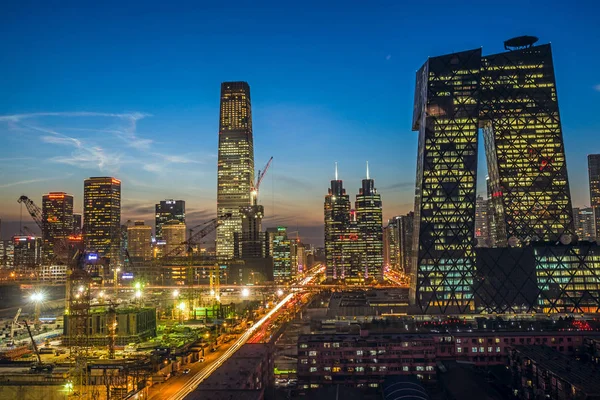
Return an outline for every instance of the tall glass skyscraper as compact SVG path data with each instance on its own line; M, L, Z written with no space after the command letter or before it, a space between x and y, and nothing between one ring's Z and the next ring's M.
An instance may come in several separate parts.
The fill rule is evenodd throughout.
M112 177L92 177L84 181L84 211L83 232L85 248L87 251L96 252L101 256L105 256L110 258L112 263L119 261L121 232L120 224L121 212L121 181Z
M162 228L165 223L172 220L176 220L185 224L185 201L181 200L174 200L171 199L162 201L155 205L155 235L156 239L163 239Z
M254 178L254 159L250 91L249 85L245 82L224 82L221 86L218 163L217 212L219 217L231 213L231 218L222 220L217 229L216 247L217 257L224 259L230 259L234 257L234 233L242 233L242 218L240 212L240 207L247 207L251 205L251 199L250 194Z
M590 154L588 157L589 185L590 195L590 205L594 211L595 225L596 232L595 233L596 240L600 243L600 154Z
M536 38L525 37L505 42L508 52L484 57L479 49L430 58L417 73L413 128L419 132L414 242L415 256L411 273L411 300L425 312L465 312L474 308L473 296L475 204L476 200L477 148L479 128L483 128L491 191L497 242L499 246L516 246L537 240L557 240L570 241L574 232L572 211L550 45L532 46Z
M331 181L331 186L325 198L324 207L324 229L326 264L326 275L328 279L344 279L346 274L350 275L351 255L344 251L347 246L343 245L345 241L358 240L358 235L351 236L347 234L348 227L350 223L350 218L351 202L343 186L343 181L338 179L337 168L336 164L335 179Z
M55 255L55 244L66 244L67 237L73 233L73 196L63 192L52 192L42 196L42 236L44 253L43 256L46 259L52 259ZM57 254L59 258L67 254ZM67 246L63 246L65 250Z
M356 198L355 208L356 210L356 218L360 233L360 238L364 243L364 254L360 263L364 270L362 274L365 280L370 279L382 280L383 276L383 221L381 196L377 191L374 185L374 180L370 178L367 163L367 178L362 180L362 185Z

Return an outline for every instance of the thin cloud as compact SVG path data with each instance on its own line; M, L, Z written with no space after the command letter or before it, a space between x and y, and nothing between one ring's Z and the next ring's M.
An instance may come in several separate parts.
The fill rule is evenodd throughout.
M29 180L25 180L3 184L0 185L0 188L7 188L15 186L28 184L40 182L46 182L44 181L63 179L63 178L71 176L73 174L69 174L67 175L63 175L55 177L42 178L38 178Z
M18 122L27 119L52 116L65 117L111 117L127 119L134 121L136 121L152 115L138 112L128 113L113 113L91 112L39 112L37 113L28 113L16 114L0 116L0 121Z
M391 54L388 54L385 58L388 62L391 58L392 57Z
M596 91L600 91L600 84L596 85L595 84L594 88Z

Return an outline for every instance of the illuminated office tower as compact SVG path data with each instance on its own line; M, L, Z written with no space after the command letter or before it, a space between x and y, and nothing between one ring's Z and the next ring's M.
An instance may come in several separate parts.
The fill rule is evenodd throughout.
M574 235L573 217L553 63L551 45L532 46L538 38L522 37L505 42L505 47L511 51L483 57L481 65L480 92L480 125L483 129L483 134L491 186L493 209L498 217L498 240L495 246L517 245L537 240L569 243Z
M42 239L38 237L21 235L17 235L12 237L13 247L13 260L15 268L33 268L39 266L42 260Z
M384 254L386 254L386 263L391 269L408 274L411 268L414 222L414 212L411 211L405 215L396 216L388 220L388 224L384 231Z
M242 233L242 220L239 208L250 206L251 202L250 192L253 184L254 172L254 159L250 91L249 85L245 82L223 82L221 87L219 134L217 194L217 215L220 217L226 214L231 214L231 218L222 220L217 229L216 246L217 257L223 259L230 259L234 257L234 239L235 233Z
M181 246L186 240L186 224L176 220L172 220L165 223L162 228L163 239L165 243L163 252L163 256L167 256L171 257L176 256L182 256L186 255L187 249L185 245Z
M596 231L594 215L594 211L592 207L586 207L584 208L574 208L573 212L575 231L579 240L588 241L596 241Z
M127 249L130 257L140 260L150 260L152 257L151 240L152 234L152 230L151 226L145 225L143 221L135 221L134 224L127 227Z
M162 232L162 227L164 223L172 220L176 220L185 223L185 201L181 200L174 200L173 199L161 201L155 205L155 236L157 240L163 239Z
M361 266L364 270L358 274L366 280L376 279L380 281L383 277L383 223L381 195L377 193L377 191L374 185L374 180L370 178L369 173L368 162L366 179L362 179L362 185L356 198L356 218L360 233L359 239L364 242L364 254L362 255Z
M86 250L92 252L96 252L101 256L105 256L110 258L112 262L120 262L120 255L121 230L120 226L121 210L121 181L112 177L92 177L84 181L84 206L83 225L84 245Z
M473 291L477 157L478 129L483 127L483 132L492 198L496 246L516 246L537 240L569 242L574 234L573 219L550 45L532 46L538 38L520 37L505 42L507 52L483 57L479 49L430 58L418 72L413 121L413 129L419 131L414 244L415 254L411 284L411 301L425 312L465 312L474 308Z
M600 242L600 154L589 154L588 158L589 186L590 194L590 204L594 212L596 233L595 234L596 240Z
M417 81L413 119L413 130L419 130L415 203L415 219L413 247L416 251L411 276L410 300L424 312L435 312L464 311L473 308L473 268L475 263L474 244L474 229L477 167L478 111L479 74L481 62L481 50L477 49L443 56L430 58L417 73Z
M336 162L335 175L335 179L331 181L331 186L325 198L324 207L324 233L326 264L326 273L327 279L344 279L346 275L350 270L350 259L348 254L344 254L344 241L347 229L350 223L350 215L351 203L349 197L343 187L343 181L338 179L337 163Z
M481 196L477 196L476 200L475 217L475 235L476 243L477 247L491 247L490 228L490 215L489 205L490 203L488 199L485 199Z
M55 251L55 247L58 246L58 253L65 253L66 247L66 240L73 232L73 196L62 192L52 192L43 196L42 201L42 237L44 252L43 257L48 260L54 259ZM67 254L55 254L59 258Z
M284 283L290 281L296 277L296 272L293 270L290 255L291 245L290 240L287 236L287 231L286 227L268 228L268 236L271 257L273 258L273 275L275 283Z

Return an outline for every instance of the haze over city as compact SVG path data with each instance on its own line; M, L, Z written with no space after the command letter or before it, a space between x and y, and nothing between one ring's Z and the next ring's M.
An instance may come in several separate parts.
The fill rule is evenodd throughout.
M186 4L174 11L159 3L131 3L110 9L103 4L54 8L43 3L30 7L21 3L3 6L1 33L11 39L2 43L4 60L0 65L0 84L4 89L0 104L0 214L4 239L18 232L20 207L15 200L22 194L37 198L50 191L65 191L74 194L76 212L82 209L83 180L90 176L115 176L123 181L122 220L153 219L153 204L164 198L186 199L188 221L200 221L216 216L216 164L220 82L231 80L246 80L252 88L255 158L258 171L272 155L275 159L260 191L265 210L264 226L285 225L299 232L305 243L323 243L323 201L336 161L347 191L356 193L365 174L365 162L370 161L371 175L382 197L384 220L413 209L418 133L410 131L415 72L429 56L482 46L486 54L501 51L503 40L522 34L534 34L553 46L567 160L574 206L588 205L585 154L600 152L599 120L584 117L594 115L600 104L600 80L597 75L598 43L582 39L594 36L598 5L590 1L573 8L562 2L509 2L479 5L433 2L426 6L396 2L358 3L330 3L313 7L275 3L227 3L227 7ZM427 24L415 17L427 12Z

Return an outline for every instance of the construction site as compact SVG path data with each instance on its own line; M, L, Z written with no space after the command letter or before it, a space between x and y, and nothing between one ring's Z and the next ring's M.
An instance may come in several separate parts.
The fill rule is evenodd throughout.
M0 398L37 399L144 399L153 397L151 388L189 370L186 366L204 362L205 358L216 357L272 306L278 295L274 284L263 284L250 288L240 285L238 270L246 264L241 258L218 263L214 256L203 251L201 244L229 215L223 215L191 228L175 246L154 247L152 259L132 258L125 246L123 257L109 257L113 240L108 240L106 248L86 250L82 238L86 232L74 232L50 243L41 243L25 225L21 230L22 235L15 236L15 255L20 261L0 283L0 298L8 300L0 312ZM42 210L25 195L17 199L43 232ZM255 280L258 272L245 273ZM49 280L45 274L54 274Z

